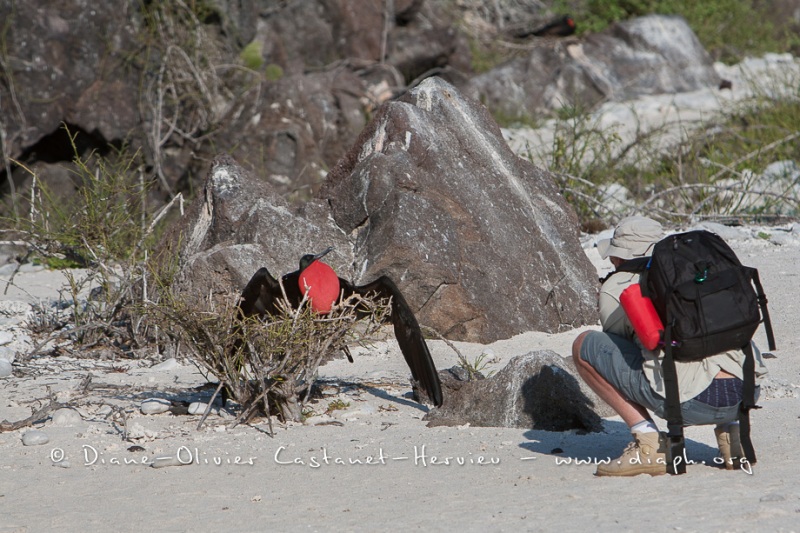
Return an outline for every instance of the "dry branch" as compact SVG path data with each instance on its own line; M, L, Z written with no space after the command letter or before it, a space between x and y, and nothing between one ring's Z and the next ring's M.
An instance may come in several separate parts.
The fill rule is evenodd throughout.
M0 421L0 433L14 431L21 428L30 426L37 422L46 418L51 412L63 407L64 405L50 398L50 402L46 405L40 408L27 418L14 422L10 422L7 420Z

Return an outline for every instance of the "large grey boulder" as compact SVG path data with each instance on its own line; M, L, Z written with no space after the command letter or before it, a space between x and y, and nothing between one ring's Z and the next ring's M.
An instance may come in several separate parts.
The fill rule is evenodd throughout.
M300 207L292 206L267 183L252 176L227 154L214 158L201 196L194 201L185 215L164 237L161 250L168 256L178 257L178 273L173 286L177 291L198 297L206 297L209 293L224 294L239 292L258 268L265 267L276 277L297 269L302 254L318 252L328 246L333 246L337 249L325 258L341 274L350 262L350 246L342 232L332 223L327 205L319 201L311 201Z
M557 190L550 175L513 154L503 140L499 129L483 106L460 95L455 87L432 77L398 101L383 106L357 142L327 178L321 197L294 208L265 181L254 177L227 155L215 158L202 195L167 238L164 246L180 255L179 289L203 296L212 291L240 290L258 268L265 265L276 276L296 269L301 255L334 246L336 251L326 258L340 275L362 285L386 274L396 282L421 324L432 327L450 339L487 343L530 330L557 331L596 322L596 271L580 246L576 216Z
M490 378L467 381L447 379L447 371L442 371L445 401L442 406L431 410L425 417L429 427L438 426L455 426L468 424L480 427L508 427L562 431L573 429L588 431L602 431L601 416L608 415L607 406L594 396L587 395L581 388L580 380L561 356L548 350L529 353L512 358L506 366Z
M482 105L461 95L453 86L438 78L429 78L401 98L382 107L350 151L329 174L320 194L330 203L336 224L354 241L355 270L365 282L385 273L397 283L421 321L450 338L474 342L489 342L531 330L556 332L596 321L595 270L579 245L577 218L547 173L511 152L492 117Z
M678 16L651 15L621 22L600 33L587 36L584 40L572 39L556 41L534 48L528 56L514 59L503 65L471 79L464 88L465 93L485 103L492 111L508 116L535 116L563 108L589 109L605 100L620 101L648 94L678 93L719 86L720 79L713 67L713 61L684 19Z

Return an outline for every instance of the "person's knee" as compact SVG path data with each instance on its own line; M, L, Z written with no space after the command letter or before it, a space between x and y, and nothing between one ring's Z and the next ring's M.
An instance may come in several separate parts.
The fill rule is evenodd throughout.
M572 355L574 363L579 366L585 363L582 359L580 355L583 343L585 339L591 332L589 331L585 331L578 336L574 341L572 347Z

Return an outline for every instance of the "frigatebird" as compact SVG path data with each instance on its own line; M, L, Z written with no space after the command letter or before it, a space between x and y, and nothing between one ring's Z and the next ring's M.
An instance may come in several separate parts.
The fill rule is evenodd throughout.
M244 288L239 301L239 317L245 318L255 315L261 316L276 315L285 290L286 300L295 310L305 297L313 310L321 314L327 314L333 305L355 294L362 296L374 295L379 298L391 298L390 316L398 344L411 371L414 382L418 384L436 407L442 405L442 395L440 379L417 320L399 289L391 279L384 275L367 284L358 286L338 276L331 267L319 260L334 248L330 247L320 253L301 256L298 270L282 276L282 284L263 267L256 272Z

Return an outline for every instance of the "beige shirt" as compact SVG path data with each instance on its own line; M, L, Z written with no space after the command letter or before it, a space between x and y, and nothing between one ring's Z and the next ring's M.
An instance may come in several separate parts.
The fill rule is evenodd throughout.
M665 393L661 361L663 354L660 348L654 351L643 348L619 301L620 294L629 286L639 281L639 273L620 272L613 275L601 286L599 297L599 312L603 331L615 334L634 341L641 348L644 359L643 370L645 375L655 392L665 398ZM692 399L707 388L720 370L742 379L745 354L740 350L733 350L693 362L685 362L675 361L681 402ZM752 344L756 362L755 366L756 374L755 383L759 384L767 372L758 348Z

